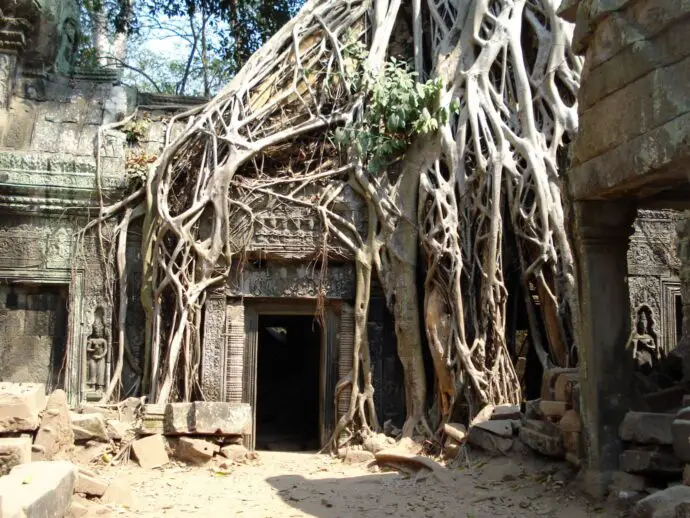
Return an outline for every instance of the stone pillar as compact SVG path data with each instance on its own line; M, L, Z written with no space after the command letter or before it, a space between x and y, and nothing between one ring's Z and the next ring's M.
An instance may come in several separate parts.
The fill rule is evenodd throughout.
M228 402L241 403L243 396L243 380L244 364L245 342L245 321L244 317L245 309L242 300L228 300L227 305L225 343L225 375L224 400Z
M631 354L626 348L631 329L629 293L627 279L627 250L635 213L634 205L621 202L582 201L574 203L576 220L573 232L578 274L580 318L576 337L578 346L581 386L581 409L585 430L586 465L585 490L596 496L602 496L607 487L610 474L618 468L622 444L618 436L618 427L628 409L631 396L633 365Z
M354 310L349 304L343 304L342 308L338 344L338 376L340 381L349 374L350 374L353 368L354 329L355 325L354 320ZM337 419L347 414L349 407L352 390L348 386L339 393Z
M690 347L690 246L690 211L685 211L677 225L678 245L677 253L681 264L680 269L681 293L683 311L682 334L681 345L685 348Z
M224 389L223 371L225 343L226 296L209 296L204 306L204 322L201 365L201 388L204 400L209 401L222 401Z

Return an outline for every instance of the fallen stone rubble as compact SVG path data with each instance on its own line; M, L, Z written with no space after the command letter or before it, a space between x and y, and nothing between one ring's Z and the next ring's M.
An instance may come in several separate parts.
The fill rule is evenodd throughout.
M147 405L135 398L111 406L87 405L74 411L70 410L65 392L59 389L46 397L44 384L2 382L0 386L0 518L54 518L87 516L108 514L111 507L131 507L133 499L132 491L119 480L106 481L95 471L85 467L91 463L112 464L133 459L144 469L160 468L171 462L171 457L177 461L199 466L216 459L221 467L247 462L255 457L242 445L244 436L251 428L251 413L248 405L204 402Z

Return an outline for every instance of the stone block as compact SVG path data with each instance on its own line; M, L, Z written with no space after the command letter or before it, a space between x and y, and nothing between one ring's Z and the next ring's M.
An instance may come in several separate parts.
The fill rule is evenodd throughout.
M657 412L665 412L674 411L681 407L686 406L681 403L685 392L687 390L685 386L681 385L677 385L669 388L646 394L643 397L645 404L650 411Z
M178 435L194 433L195 429L194 416L194 403L170 403L165 406L163 425L163 430L166 435Z
M36 383L22 383L0 382L0 433L5 433L29 431L33 431L39 426L40 420L39 414L44 410L46 404L45 385Z
M682 485L678 485L669 488L665 490L656 492L641 500L634 506L631 514L631 518L676 518L676 509L679 505L690 503L690 487Z
M581 434L580 432L568 431L563 431L563 446L566 453L571 455L572 457L581 458L583 457L583 453Z
M522 423L519 433L519 438L528 446L532 449L544 455L560 458L564 458L565 452L563 441L563 435L558 426L550 422L544 421L525 419Z
M188 437L181 437L178 442L175 452L175 456L180 460L193 464L203 464L210 460L217 451L221 450L218 446L202 439L196 439Z
M491 420L477 423L474 426L482 429L502 437L513 438L513 430L512 421L508 420Z
M673 444L672 426L674 415L670 414L645 412L628 412L621 423L619 429L619 435L622 440L643 444L655 444L668 445Z
M560 420L558 424L559 428L564 432L581 432L582 424L580 416L577 412L571 409L565 412L563 416Z
M194 414L195 432L199 434L228 435L234 435L247 433L251 433L252 418L252 414L250 405L242 403L204 402L194 402Z
M540 410L541 398L536 399L525 402L525 406L524 419L533 419L537 420L543 417L543 415Z
M77 493L84 494L90 496L101 497L105 492L108 487L108 484L94 474L85 470L79 469L74 490Z
M566 402L562 401L553 401L541 400L540 407L541 413L545 416L549 418L559 418L563 416L567 410L567 406Z
M690 110L690 101L683 88L672 88L667 85L686 84L690 83L690 56L666 67L656 69L595 103L580 115L580 128L573 151L573 165L581 164L670 121ZM628 102L630 98L645 99L645 102L632 105Z
M167 405L163 404L144 404L141 409L141 421L139 431L142 435L159 434L164 433L164 417Z
M685 407L676 414L672 422L671 431L673 447L676 454L680 459L686 462L690 462L690 407Z
M226 458L234 462L243 462L247 459L248 451L244 445L238 444L230 444L232 445L223 446L220 450L220 454ZM368 451L364 450L356 450L348 449L348 453L353 452L360 452L368 454L373 461L374 459L374 454ZM346 458L347 460L347 453Z
M104 442L108 442L109 438L106 427L105 419L103 415L99 413L79 414L72 412L70 418L75 441L81 441L94 440Z
M495 407L493 411L491 416L491 420L518 420L522 418L520 407L519 405L515 405L503 404Z
M558 378L562 375L571 375L578 376L578 368L562 368L558 367L545 370L543 374L541 394L541 399L546 400L555 400L555 385Z
M39 428L34 441L32 459L36 461L45 460L52 460L60 457L72 450L75 438L71 423L67 397L63 390L55 390L48 399L45 411L41 419Z
M502 437L475 425L470 428L467 441L474 446L478 447L487 452L494 455L507 455L513 446L514 440L511 438Z
M163 466L169 462L169 458L166 449L165 441L162 435L156 434L138 440L133 442L131 446L133 455L141 467L148 469Z
M683 469L682 478L682 483L685 485L690 486L690 464L686 464Z
M24 437L6 437L0 438L0 476L8 474L15 466L26 463L31 462L31 447L32 443L30 437L26 436Z
M672 452L664 450L644 450L630 449L623 452L620 456L619 461L620 469L628 473L667 477L678 477L682 474L683 464Z
M120 441L130 432L131 428L128 424L124 423L119 420L115 419L107 419L106 422L106 428L108 435L110 439Z
M65 461L40 461L16 466L8 476L0 478L0 508L2 512L2 518L60 518L67 514L71 501L76 479L77 471L72 463Z
M573 391L575 386L579 384L579 373L566 372L557 376L554 385L553 393L555 401L564 402L571 406L572 403Z

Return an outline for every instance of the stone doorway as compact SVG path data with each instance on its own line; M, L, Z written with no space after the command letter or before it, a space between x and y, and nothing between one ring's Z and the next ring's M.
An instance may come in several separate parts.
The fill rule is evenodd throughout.
M281 315L261 314L258 320L256 429L256 448L262 450L303 451L319 449L320 403L321 327L312 315Z
M66 366L67 304L67 286L58 284L0 283L0 381L45 383L47 392L59 388L64 388L64 377Z

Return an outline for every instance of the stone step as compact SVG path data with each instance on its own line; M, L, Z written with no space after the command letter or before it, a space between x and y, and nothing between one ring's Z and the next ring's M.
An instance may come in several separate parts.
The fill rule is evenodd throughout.
M631 412L626 414L619 428L619 435L622 440L642 444L650 444L669 445L673 444L672 425L674 418L674 414L643 412Z

